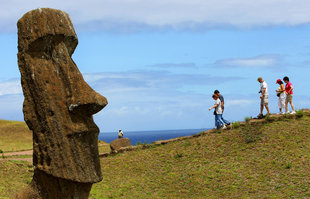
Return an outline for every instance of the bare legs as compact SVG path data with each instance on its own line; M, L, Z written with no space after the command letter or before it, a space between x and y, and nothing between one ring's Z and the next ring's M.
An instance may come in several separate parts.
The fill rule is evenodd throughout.
M261 103L260 110L260 115L264 115L263 114L264 105L262 104ZM265 109L266 107L267 113L268 114L270 114L269 108L268 104L265 104Z
M292 101L289 102L292 108L293 113L295 111L294 106ZM288 111L288 103L286 100L285 105L285 109L287 113Z

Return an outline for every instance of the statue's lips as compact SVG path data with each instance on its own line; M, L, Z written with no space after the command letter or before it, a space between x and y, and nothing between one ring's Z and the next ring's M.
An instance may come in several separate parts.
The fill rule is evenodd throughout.
M76 131L78 132L72 132L67 134L66 136L69 138L78 137L93 136L98 136L99 132L100 131L78 131L80 132Z

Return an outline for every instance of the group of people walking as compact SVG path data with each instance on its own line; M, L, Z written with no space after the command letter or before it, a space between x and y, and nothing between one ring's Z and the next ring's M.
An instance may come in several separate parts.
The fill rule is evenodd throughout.
M278 79L275 84L279 84L279 88L276 91L276 92L278 99L279 114L296 114L295 109L292 101L293 97L293 86L291 82L289 81L289 77L286 76L282 79L284 80ZM263 111L264 107L266 108L267 112L267 114L271 114L270 113L268 105L268 96L269 98L268 86L266 82L265 82L261 76L257 80L261 85L259 93L261 94L260 97L261 101L260 108L260 113L257 118L263 118ZM288 108L288 104L290 104L293 112L289 112ZM283 80L287 84L284 86ZM284 111L285 108L285 112L281 112Z
M293 86L288 77L286 76L282 79L284 80L278 79L275 84L279 84L279 88L275 91L278 98L278 102L279 112L278 114L296 114L292 100L293 98ZM231 125L229 124L231 123L223 118L224 106L224 98L220 93L218 90L215 90L213 96L212 94L212 98L216 101L215 102L214 106L210 107L209 110L216 109L214 110L215 120L215 128L219 129L223 129L227 128L227 125ZM267 112L267 114L270 114L268 103L269 92L267 83L266 83L261 76L257 80L261 85L259 93L260 93L260 100L261 98L260 107L260 114L257 116L259 119L264 117L263 114L264 107L266 108ZM293 112L289 112L288 108L288 104L290 104ZM283 80L286 84L285 86L283 82Z
M230 125L230 122L226 120L223 118L224 106L224 98L217 89L216 91L215 89L213 96L212 94L212 98L216 101L215 102L214 106L210 107L209 110L213 109L214 107L215 123L215 128L218 129L225 129L227 128L226 125Z

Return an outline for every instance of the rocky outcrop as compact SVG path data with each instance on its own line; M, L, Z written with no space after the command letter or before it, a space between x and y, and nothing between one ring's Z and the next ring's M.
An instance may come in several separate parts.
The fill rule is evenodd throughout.
M120 138L118 139L117 139L113 141L110 143L110 147L112 152L116 152L120 150L120 149L124 147L128 147L131 146L131 143L129 139L127 138Z
M98 150L98 138L99 130L93 120L92 115L104 108L107 104L106 98L95 92L84 80L80 72L71 57L78 43L77 36L68 14L60 10L44 8L30 11L23 16L18 22L18 63L21 74L21 80L24 96L23 112L25 120L29 128L33 133L33 163L35 170L30 189L42 198L64 198L87 198L92 184L102 180ZM29 198L26 193L20 194L20 198ZM66 190L71 190L69 195ZM60 185L64 188L58 189Z

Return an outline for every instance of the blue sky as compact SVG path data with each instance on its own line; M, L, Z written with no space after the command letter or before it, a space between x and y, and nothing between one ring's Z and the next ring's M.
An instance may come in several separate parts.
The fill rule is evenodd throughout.
M254 4L246 0L217 1L213 0L204 1L200 0L161 0L155 1L143 0L115 0L63 1L32 0L28 1L13 0L9 2L1 0L0 14L0 57L1 61L0 86L0 118L11 120L23 120L22 107L23 98L16 56L17 50L17 37L16 22L26 12L39 7L48 7L60 9L68 13L76 29L79 41L73 58L87 82L98 92L108 98L109 104L106 108L94 116L96 122L102 132L123 130L147 130L209 128L214 126L213 114L207 110L215 102L210 98L214 90L219 89L225 98L225 118L231 121L243 120L246 116L256 116L259 111L259 85L256 79L261 75L269 85L270 95L270 107L272 112L277 112L276 79L289 76L294 86L294 101L296 108L310 108L309 80L308 82L310 58L310 2L303 0L288 1L272 0L262 0Z

